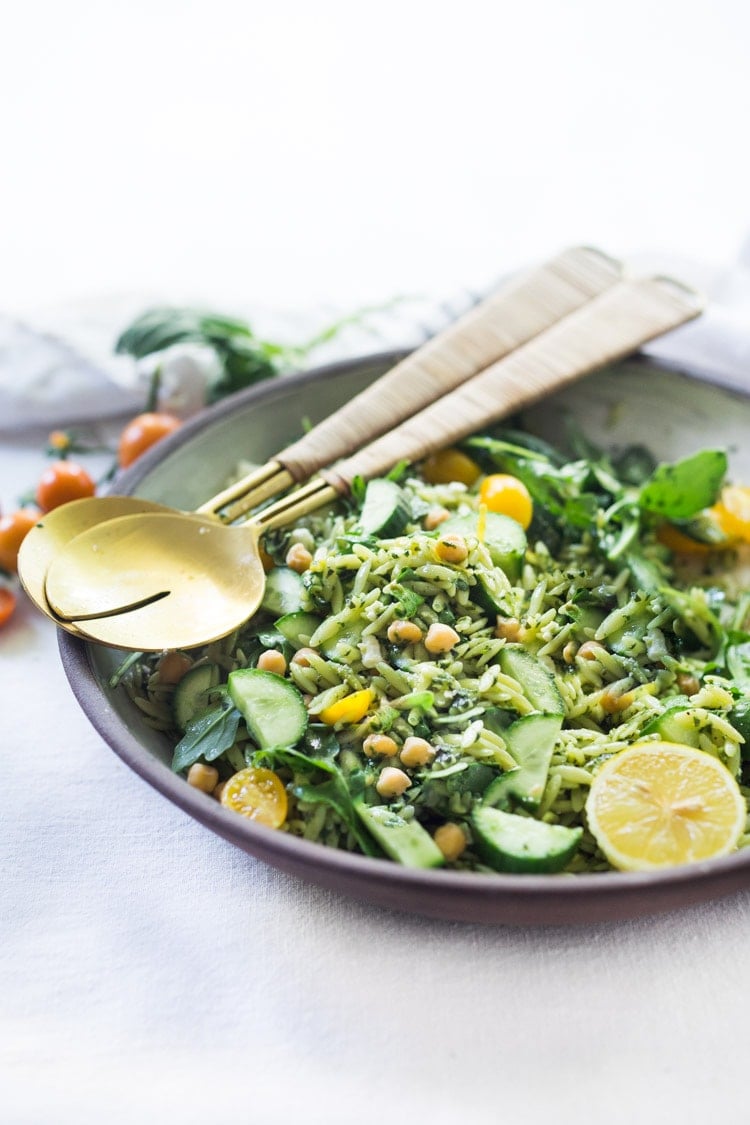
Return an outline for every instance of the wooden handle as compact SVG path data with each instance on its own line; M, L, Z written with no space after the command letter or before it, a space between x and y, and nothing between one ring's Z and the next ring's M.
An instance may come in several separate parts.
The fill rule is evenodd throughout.
M492 363L511 352L618 282L621 274L620 264L594 248L578 247L567 250L549 262L512 281L426 343L314 429L274 458L298 481L305 480L321 468L354 451L455 388Z
M645 342L697 316L702 307L698 295L669 278L646 278L621 282L465 384L342 463L321 475L340 492L346 492L356 475L367 479L387 473L399 460L416 461L467 436L591 372L634 351Z

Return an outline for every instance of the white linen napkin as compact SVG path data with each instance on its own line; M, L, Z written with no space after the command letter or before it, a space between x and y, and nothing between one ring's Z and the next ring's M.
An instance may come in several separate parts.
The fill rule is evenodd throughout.
M154 296L133 295L93 300L46 311L22 320L0 314L0 432L34 426L63 426L138 411L144 407L153 360L136 363L131 357L114 355L114 342L121 331L144 309L164 302ZM645 352L668 363L689 365L713 381L740 391L750 389L750 237L734 264L717 272L693 262L642 255L632 263L635 272L664 272L680 278L708 295L707 309L699 319L658 339ZM380 311L365 314L309 356L311 364L392 348L417 346L479 300L479 294L464 289L448 297L401 300ZM212 352L192 345L177 345L159 357L162 368L162 401L165 408L185 417L201 408L205 384L216 371ZM299 344L352 310L317 308L304 313L256 308L230 310L248 321L260 337L288 344Z

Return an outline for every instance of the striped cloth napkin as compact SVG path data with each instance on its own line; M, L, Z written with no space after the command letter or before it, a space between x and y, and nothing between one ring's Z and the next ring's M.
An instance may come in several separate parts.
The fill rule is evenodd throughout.
M121 331L145 308L164 303L159 297L130 296L99 300L63 307L21 320L0 314L0 430L57 426L96 421L142 409L152 365L114 354L114 342ZM659 339L647 349L648 354L669 364L686 365L712 381L742 391L750 390L750 238L735 263L723 270L712 272L695 264L642 258L633 264L637 272L669 272L709 294L709 305L701 318ZM464 289L446 298L405 299L363 315L310 355L310 363L321 363L393 348L415 348L479 300L481 294ZM177 345L161 357L163 406L186 418L202 406L204 386L214 373L215 361L211 353L195 346ZM256 308L227 310L247 320L260 337L291 345L300 344L342 316L342 310L327 308L282 311Z

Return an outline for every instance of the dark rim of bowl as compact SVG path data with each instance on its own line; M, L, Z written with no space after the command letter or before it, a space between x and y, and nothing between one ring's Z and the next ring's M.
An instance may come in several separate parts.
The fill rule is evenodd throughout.
M347 876L349 883L384 883L401 890L408 905L408 890L453 894L457 899L490 900L498 898L540 903L551 898L571 904L601 898L641 896L684 887L699 888L701 884L712 884L711 897L739 887L741 873L750 876L750 850L690 865L651 872L609 872L562 877L558 875L511 875L414 869L344 851L263 827L228 811L151 756L112 710L102 706L102 696L89 659L90 644L59 630L58 641L63 666L73 692L88 719L116 754L138 775L192 817L233 843L244 841L248 852L300 874L324 867L333 875ZM348 372L391 366L407 353L399 349L329 364L302 373L259 384L219 402L187 422L115 480L117 494L132 494L153 468L193 436L245 405ZM638 356L633 359L694 381L714 383L727 392L746 398L736 387L727 387L704 371Z

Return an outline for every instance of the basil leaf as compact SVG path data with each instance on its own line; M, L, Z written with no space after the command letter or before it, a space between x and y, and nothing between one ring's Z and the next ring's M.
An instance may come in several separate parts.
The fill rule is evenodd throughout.
M638 502L641 508L675 520L687 519L714 503L727 470L727 456L723 450L705 450L673 464L659 464L640 491Z
M176 772L180 772L188 768L201 757L206 761L213 761L234 744L241 716L239 711L225 701L219 705L208 709L189 722L183 737L175 747L172 768Z

